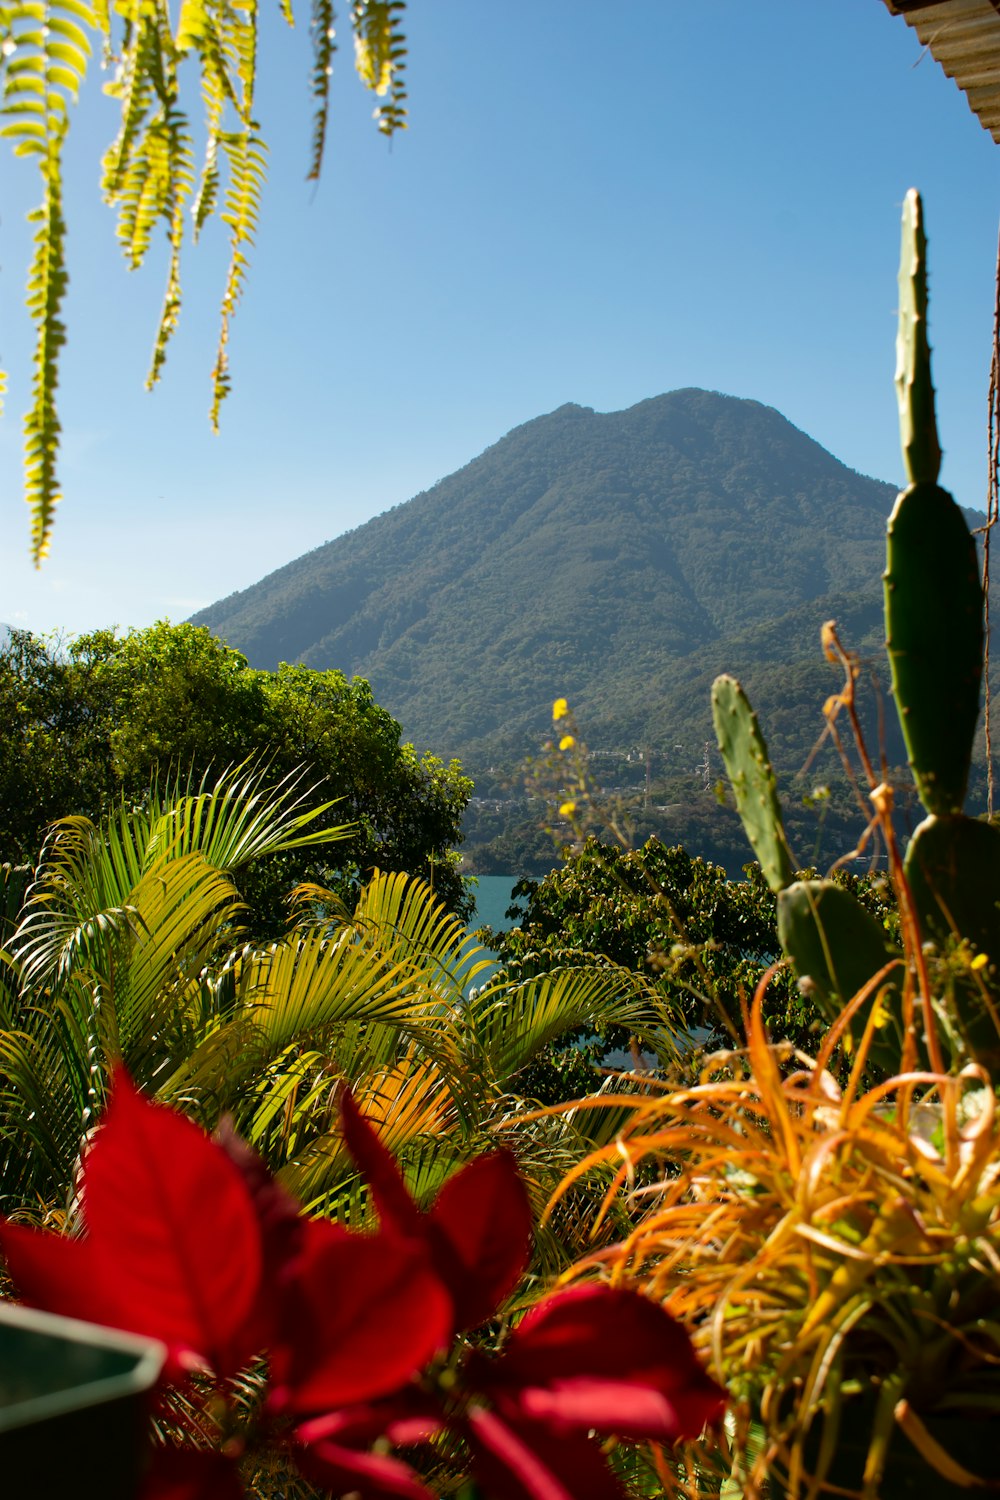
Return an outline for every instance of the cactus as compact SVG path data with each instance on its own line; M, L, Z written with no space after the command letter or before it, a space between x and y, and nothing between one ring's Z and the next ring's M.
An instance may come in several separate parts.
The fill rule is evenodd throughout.
M941 452L937 433L927 331L927 260L922 205L919 193L911 188L904 201L900 263L898 280L899 294L895 378L904 464L910 484L936 484L940 470Z
M940 461L926 328L926 247L919 194L907 194L903 221L897 373L902 449L910 486L899 495L888 523L886 571L884 575L887 648L897 709L918 794L928 812L946 815L960 812L964 802L978 713L983 643L982 605L975 546L959 506L936 482Z
M1000 1061L1000 1030L995 999L1000 940L1000 831L962 815L978 715L983 648L983 602L974 543L958 505L936 482L940 459L926 328L926 247L919 194L907 195L903 221L897 373L902 448L910 486L898 497L888 525L885 591L887 645L898 712L918 792L930 816L920 825L908 848L904 867L922 934L942 947L949 939L966 942L966 959L985 959L985 967L952 969L952 1012L968 1048L982 1061Z
M785 836L775 778L756 716L739 682L731 676L720 675L712 686L712 710L718 744L733 790L737 806L745 831L771 890L776 893L793 881L794 871Z
M911 952L922 934L943 949L957 942L959 955L948 962L952 1025L979 1061L1000 1064L1000 830L962 815L978 717L983 645L983 604L974 543L959 506L937 482L941 456L936 426L927 329L926 245L919 194L907 195L903 219L896 374L902 451L909 486L899 495L888 522L885 591L886 641L895 699L917 792L929 814L910 844L904 866L919 930L911 932ZM781 949L830 1019L893 957L880 926L847 891L830 881L793 881L774 778L757 721L738 683L723 676L713 686L713 713L719 742L746 831L773 891L777 892ZM875 1033L870 1057L889 1069L900 1059L901 1024L898 988L883 991L890 1024ZM874 1000L861 1009L851 1029L857 1040Z
M905 868L922 933L942 947L949 938L966 941L966 967L955 966L953 973L954 1010L967 1047L979 1061L991 1067L1000 1062L1000 1027L997 986L1000 963L1000 830L985 822L963 816L930 816L918 827L907 850Z
M719 747L731 782L744 828L770 887L778 895L778 935L784 953L821 1010L832 1022L844 1002L879 971L890 956L881 927L847 890L829 880L794 882L794 869L786 841L775 778L757 718L739 682L725 674L715 680L712 690L712 709ZM861 1036L872 1002L861 1011L851 1033ZM880 1041L872 1050L873 1057L886 1050Z
M795 882L778 894L778 934L784 954L790 959L803 986L828 1020L835 1021L845 1003L861 990L898 953L887 944L885 932L875 918L844 887L826 879ZM902 1029L898 989L894 986L880 992L885 1022L874 1031L869 1057L873 1062L890 1070L901 1049ZM851 1019L850 1032L855 1043L860 1039L877 996L873 995Z

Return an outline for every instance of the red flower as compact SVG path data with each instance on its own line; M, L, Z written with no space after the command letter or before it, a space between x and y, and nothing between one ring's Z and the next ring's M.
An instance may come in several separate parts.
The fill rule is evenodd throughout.
M542 1423L560 1437L595 1430L634 1440L651 1439L667 1443L696 1435L721 1412L725 1392L703 1371L685 1330L659 1305L632 1290L601 1285L580 1285L555 1294L534 1307L515 1329L496 1362L476 1361L474 1380L500 1410L520 1422Z
M267 1347L281 1379L281 1404L302 1414L389 1393L416 1371L448 1340L452 1303L432 1267L422 1238L390 1232L357 1236L326 1222L303 1220L251 1151L220 1147L184 1116L146 1100L120 1070L104 1121L82 1161L81 1204L85 1235L73 1238L0 1222L0 1240L14 1283L24 1300L41 1308L158 1338L168 1347L168 1374L175 1378L198 1366L228 1378Z
M432 1262L453 1299L453 1332L474 1329L491 1317L519 1279L529 1260L532 1242L532 1217L530 1203L513 1155L504 1150L485 1153L463 1167L445 1183L429 1211L422 1215L409 1193L395 1161L362 1114L348 1088L341 1095L341 1119L345 1143L372 1188L382 1224L403 1235L419 1236L425 1241Z
M259 1223L248 1191L238 1170L197 1127L177 1112L151 1104L140 1095L124 1072L119 1070L104 1121L83 1153L81 1199L85 1236L71 1238L7 1223L0 1224L0 1243L16 1287L26 1302L47 1310L124 1329L162 1340L168 1347L168 1369L174 1374L205 1364L223 1376L234 1374L257 1350L247 1346L246 1334L261 1295L262 1251Z
M39 1307L158 1337L168 1346L168 1372L181 1379L195 1366L227 1379L266 1347L271 1385L258 1438L288 1444L305 1475L335 1493L355 1493L367 1500L432 1500L417 1476L402 1460L370 1447L378 1438L400 1447L422 1443L447 1428L465 1441L474 1474L495 1500L620 1500L621 1491L592 1434L669 1442L696 1434L722 1411L723 1393L699 1366L687 1336L662 1308L629 1290L583 1285L545 1299L520 1322L495 1360L459 1346L458 1356L414 1379L432 1357L446 1353L451 1334L476 1327L493 1315L520 1278L531 1250L531 1216L527 1194L509 1152L483 1155L449 1178L426 1214L418 1210L393 1159L345 1089L341 1113L346 1143L371 1185L381 1221L378 1234L359 1235L327 1222L307 1220L253 1152L225 1130L215 1143L182 1116L146 1101L120 1072L104 1122L85 1152L81 1170L82 1235L74 1239L0 1222L0 1244L21 1295ZM217 1500L242 1494L237 1457L250 1432L218 1453L161 1447L148 1477L144 1500Z

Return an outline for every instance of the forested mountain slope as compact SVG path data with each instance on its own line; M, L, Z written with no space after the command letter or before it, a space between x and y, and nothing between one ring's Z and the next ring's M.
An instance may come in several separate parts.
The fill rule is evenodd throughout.
M752 401L689 388L646 400L628 410L604 414L572 404L522 425L436 486L194 616L263 668L288 660L363 675L418 746L483 764L536 745L557 695L570 699L592 747L648 746L688 764L709 737L708 684L720 669L738 673L758 700L778 760L787 766L804 752L818 717L797 715L797 705L809 701L817 711L838 680L820 657L819 625L835 616L847 641L879 657L884 526L894 489L851 471L776 411Z

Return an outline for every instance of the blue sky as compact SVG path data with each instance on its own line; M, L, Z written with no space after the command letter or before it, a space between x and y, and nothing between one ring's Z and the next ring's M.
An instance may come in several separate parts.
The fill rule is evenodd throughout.
M0 434L0 618L42 633L180 619L436 482L518 424L569 401L611 411L674 388L697 385L771 403L850 466L891 482L901 477L892 382L899 205L911 184L923 190L931 246L932 326L945 481L965 505L984 504L986 401L992 319L1000 154L955 87L879 0L697 0L426 0L409 8L411 128L389 149L370 121L372 102L354 80L348 46L338 55L327 165L318 192L305 182L310 136L308 13L293 35L269 18L261 57L259 111L272 156L263 220L231 342L234 388L218 439L208 429L209 380L226 255L218 232L187 254L183 319L159 390L142 389L166 268L159 249L141 273L126 272L97 190L99 153L115 132L114 107L92 87L74 119L67 209L70 237L69 335L61 390L63 499L49 561L32 569L20 476L20 419L27 402L31 340L22 298L29 238L22 216L37 197L29 166L0 157L0 354L12 380Z

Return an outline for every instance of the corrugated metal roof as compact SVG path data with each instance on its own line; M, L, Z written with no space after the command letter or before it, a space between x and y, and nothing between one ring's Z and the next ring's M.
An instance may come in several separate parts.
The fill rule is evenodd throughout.
M891 12L902 16L934 58L965 93L971 108L996 141L1000 144L1000 0L883 0Z

